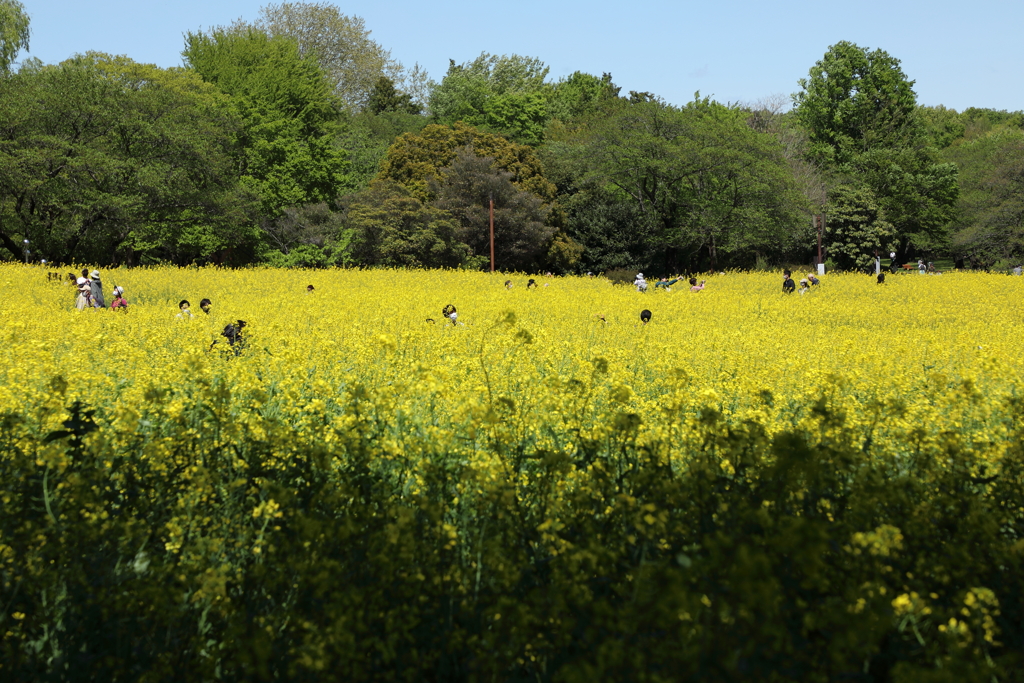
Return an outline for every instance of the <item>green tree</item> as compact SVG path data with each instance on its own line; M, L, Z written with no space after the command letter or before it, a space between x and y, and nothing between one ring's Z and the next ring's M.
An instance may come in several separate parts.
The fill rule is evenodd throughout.
M361 17L342 14L336 5L326 2L282 2L261 7L258 19L251 24L239 21L232 26L233 30L257 29L273 37L287 37L297 42L300 56L313 58L320 66L328 81L333 92L347 110L354 112L362 109L367 103L379 78L384 76L397 81L402 79L403 66L392 58L390 52L373 40Z
M611 185L628 198L657 226L657 239L669 249L670 271L679 267L674 262L676 251L705 252L710 268L717 268L722 255L736 254L792 242L794 226L801 222L797 214L802 205L779 143L770 136L758 133L747 126L745 112L699 98L682 109L643 97L632 103L623 103L593 128L589 142L578 150L590 160L594 180Z
M827 257L843 270L870 270L876 254L886 255L897 246L895 227L886 220L878 202L869 189L862 186L837 186L831 191L827 208L828 218L823 239L827 249Z
M463 123L457 123L452 126L433 124L425 126L418 134L407 133L398 137L388 150L381 164L381 177L391 179L404 185L425 202L434 198L428 185L428 179L453 163L460 149L470 146L476 155L493 159L495 167L509 172L511 181L520 188L536 195L548 204L555 199L556 187L544 177L541 161L531 147L510 141L498 135L486 132Z
M8 74L20 50L29 50L30 28L30 19L26 12L23 4L17 0L0 0L0 74Z
M484 52L473 61L458 65L452 59L446 76L431 93L429 107L432 115L441 123L455 123L460 121L505 135L522 144L536 145L542 140L544 128L548 122L547 99L551 87L544 82L549 70L539 59L517 55L499 56Z
M431 194L436 197L434 204L452 216L460 226L459 239L471 247L474 256L489 261L490 250L489 223L490 201L494 206L495 267L506 271L535 269L550 248L554 230L545 224L548 210L540 197L514 184L512 173L496 165L493 158L477 156L472 147L459 149L452 164L430 179ZM555 249L557 257L571 265L574 249L567 240Z
M957 170L953 165L937 163L934 148L929 146L929 132L917 107L913 84L902 71L899 61L881 49L872 51L843 40L832 47L810 70L809 77L800 81L802 90L793 96L797 117L809 133L808 158L827 170L834 185L864 184L874 195L888 220L896 227L903 250L913 244L920 248L933 249L943 245L957 197Z
M961 192L952 239L953 252L978 266L1011 267L1024 261L1024 131L1013 126L996 130L976 139L953 146L944 153L945 158L957 164L960 170Z
M351 187L344 151L334 142L341 125L338 103L313 57L302 57L294 40L283 37L271 37L258 30L234 31L217 29L207 33L188 33L183 54L186 64L230 97L229 107L242 122L236 140L243 183L261 198L263 214L276 217L287 206L333 201L340 192Z
M470 248L458 238L459 224L444 210L424 203L406 188L392 180L381 179L348 199L347 224L353 233L353 256L359 265L380 267L451 268L479 264L479 259L472 259Z
M244 258L259 239L252 227L254 206L240 185L231 152L233 135L238 123L223 107L223 97L191 71L159 68L92 53L57 65L26 71L0 81L0 240L16 259L21 255L16 243L28 238L38 253L54 261L90 260L103 263L124 262L131 264L164 258L181 264L225 255L233 248L236 258Z
M345 226L344 213L334 210L325 203L318 203L285 208L280 216L274 219L265 219L261 226L271 249L262 255L262 260L276 266L309 268L346 265L351 261L350 250L353 232Z
M402 112L412 114L421 114L421 107L412 101L412 96L407 93L403 93L396 88L393 80L383 75L376 80L367 102L366 109L373 114L379 114L389 112Z

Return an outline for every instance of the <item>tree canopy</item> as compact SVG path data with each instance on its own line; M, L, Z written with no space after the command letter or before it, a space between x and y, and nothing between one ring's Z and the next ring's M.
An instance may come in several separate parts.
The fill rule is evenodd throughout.
M30 29L30 19L26 12L23 4L17 0L0 0L0 74L9 73L10 68L20 51L29 49Z

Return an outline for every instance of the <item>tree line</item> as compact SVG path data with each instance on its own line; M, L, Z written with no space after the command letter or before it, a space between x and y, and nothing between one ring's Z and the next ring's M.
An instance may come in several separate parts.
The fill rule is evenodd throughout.
M722 103L699 94L680 106L647 92L622 93L609 74L576 73L554 81L540 58L485 53L468 63L452 63L439 83L417 66L407 69L371 38L364 22L326 3L288 2L264 6L256 20L185 34L181 67L163 68L93 51L56 64L14 60L30 39L28 17L18 0L0 0L0 258L138 265L161 263L273 264L282 266L485 267L489 260L488 223L493 202L497 268L573 272L638 269L654 273L753 267L814 260L819 232L832 268L866 269L878 253L903 259L951 256L972 267L1005 268L1024 257L1024 113L921 106L896 57L844 41L830 47L789 98L778 96L752 103ZM826 216L819 231L811 217Z

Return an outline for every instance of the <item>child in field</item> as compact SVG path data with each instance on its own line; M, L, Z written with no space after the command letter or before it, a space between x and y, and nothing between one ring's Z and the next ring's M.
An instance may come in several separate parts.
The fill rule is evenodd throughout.
M206 314L209 315L212 304L211 300L207 298L201 299L200 306L201 310Z
M706 280L702 280L698 286L696 278L689 278L689 284L691 285L690 290L692 292L699 292L704 290L705 286Z
M190 311L190 302L187 300L182 300L179 304L179 308L180 312L176 317L177 319L186 320L190 320L194 318L194 316Z
M114 291L113 289L114 297L111 306L111 310L121 310L127 312L128 304L127 300L124 297L124 291L122 286L115 286Z

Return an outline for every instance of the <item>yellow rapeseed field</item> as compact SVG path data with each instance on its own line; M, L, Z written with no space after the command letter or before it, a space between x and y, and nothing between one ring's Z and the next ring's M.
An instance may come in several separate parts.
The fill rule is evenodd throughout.
M151 268L102 271L105 296L124 286L128 311L74 309L75 288L48 280L38 267L7 264L0 336L0 678L72 680L66 672L87 671L94 680L854 680L866 673L893 680L1009 680L1024 667L1024 505L1022 278L991 274L894 275L883 286L864 275L828 275L806 295L782 293L780 273L714 273L696 294L683 285L642 292L598 278L549 278L472 272ZM230 346L221 331L242 319L244 348ZM178 317L180 299L191 301L192 318Z
M13 294L3 302L5 360L0 368L0 410L32 415L51 402L79 399L128 432L153 391L175 397L165 409L173 416L195 386L223 377L232 391L239 419L256 421L270 407L287 421L318 423L317 438L331 438L321 423L346 389L355 386L387 398L389 407L411 422L390 437L398 441L411 424L436 430L435 438L460 439L491 415L509 439L532 433L555 444L559 434L576 429L598 433L609 426L609 417L624 411L640 416L641 439L666 437L682 453L688 448L686 422L704 408L719 410L729 422L756 421L773 431L805 418L809 406L822 397L847 415L846 430L915 447L953 436L983 448L993 465L1005 444L1001 408L1021 383L1024 359L1020 308L1024 279L985 274L899 275L880 286L862 275L829 275L806 296L782 294L779 274L729 273L709 276L706 291L691 294L681 281L669 293L652 288L645 294L595 278L538 278L538 288L527 290L527 277L470 272L225 270L160 268L104 271L107 302L115 284L125 288L129 312L75 311L73 287L45 282L39 267L8 265L0 269ZM248 349L237 359L217 352L226 342L218 333L236 318L247 321ZM177 320L179 299L190 299L195 320ZM458 308L455 327L440 312L449 302ZM46 431L67 416L49 411ZM208 316L197 305L204 296L215 302ZM651 309L653 321L643 326L638 314ZM55 376L68 386L54 397Z

